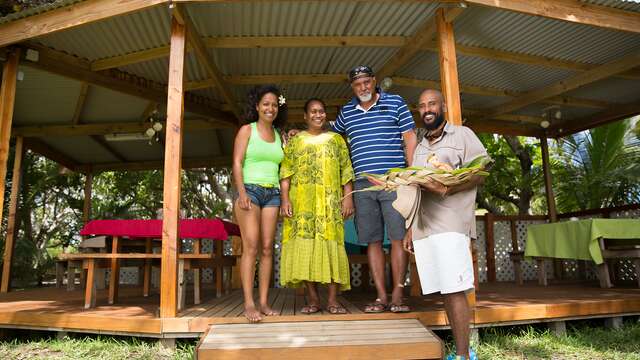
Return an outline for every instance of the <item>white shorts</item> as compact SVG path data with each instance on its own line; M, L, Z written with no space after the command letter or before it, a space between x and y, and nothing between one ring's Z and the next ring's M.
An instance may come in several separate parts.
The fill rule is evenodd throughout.
M423 294L429 294L437 292L444 294L469 290L474 287L474 275L469 236L455 232L449 232L432 235L425 238L413 241L416 263Z

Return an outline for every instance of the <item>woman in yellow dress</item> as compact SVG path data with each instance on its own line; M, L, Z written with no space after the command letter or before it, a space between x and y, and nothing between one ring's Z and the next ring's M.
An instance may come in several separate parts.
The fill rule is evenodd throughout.
M346 313L345 309L337 300L337 290L350 290L350 269L344 243L344 233L343 220L353 214L354 208L351 193L354 174L346 144L340 135L325 130L326 115L324 101L315 98L306 101L304 118L308 128L291 139L285 149L285 155L280 167L281 201L281 214L284 218L284 226L282 239L280 282L284 287L296 287L305 286L308 291L309 303L302 309L302 313L310 314L320 311L320 302L317 289L317 283L329 285L327 309L332 314Z

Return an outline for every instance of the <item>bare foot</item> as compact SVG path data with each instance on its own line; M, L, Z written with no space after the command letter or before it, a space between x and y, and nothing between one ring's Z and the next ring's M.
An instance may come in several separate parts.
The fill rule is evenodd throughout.
M262 320L262 316L261 312L256 309L255 306L245 306L245 310L244 315L249 321L253 323L258 322Z
M276 311L266 304L260 306L261 312L263 315L268 316L276 316L280 315L279 312Z

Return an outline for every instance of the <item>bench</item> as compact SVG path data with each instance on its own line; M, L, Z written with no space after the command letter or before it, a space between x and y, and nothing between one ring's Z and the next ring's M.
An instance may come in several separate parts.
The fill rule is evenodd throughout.
M600 286L603 288L612 288L612 284L608 267L607 260L630 259L633 261L635 268L636 279L640 288L640 244L634 243L629 244L617 242L610 240L599 238L599 244L604 263L597 265L598 274L600 281Z
M111 269L111 276L109 286L109 304L114 304L117 298L118 290L119 260L143 260L145 265L144 292L148 293L150 285L150 267L155 260L158 264L162 254L148 253L78 253L76 254L62 254L58 256L60 260L81 265L87 271L86 280L84 305L86 309L95 307L96 297L96 268L106 267ZM184 309L186 286L184 279L184 271L211 267L216 270L216 292L219 297L224 287L223 283L222 272L223 267L230 267L235 265L235 258L227 256L217 257L211 253L203 254L178 254L178 310ZM200 279L194 279L194 303L200 303Z

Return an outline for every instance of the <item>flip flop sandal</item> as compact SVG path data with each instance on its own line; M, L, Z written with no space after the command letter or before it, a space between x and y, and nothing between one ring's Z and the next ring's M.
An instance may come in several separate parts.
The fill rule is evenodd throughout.
M331 314L346 314L347 312L347 311L343 306L339 305L329 305L331 306L327 306L327 311Z
M389 310L393 313L406 313L411 311L410 307L408 305L404 304L390 304Z
M382 303L380 299L376 299L375 302L367 304L364 309L365 314L366 313L380 313L384 312L389 309L388 308L388 304L386 304Z
M317 313L320 311L320 307L316 305L307 305L303 306L300 312L303 314L308 314L306 315Z

